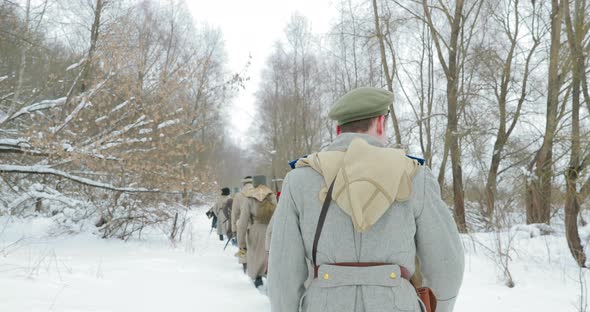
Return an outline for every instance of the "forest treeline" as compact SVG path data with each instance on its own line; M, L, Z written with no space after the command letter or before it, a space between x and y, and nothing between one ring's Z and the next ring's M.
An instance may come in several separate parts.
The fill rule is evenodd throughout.
M63 218L72 222L98 214L104 237L129 238L149 224L164 224L173 240L182 228L179 221L190 201L240 177L246 166L280 179L288 172L287 162L324 147L335 137L335 125L326 117L330 104L353 87L372 86L388 89L396 95L390 113L390 145L406 149L408 153L424 158L437 177L460 231L504 228L519 222L533 224L564 220L569 248L580 267L586 262L578 230L590 191L588 56L590 49L590 5L584 0L525 1L521 0L338 0L333 7L337 12L327 33L314 33L310 19L296 13L285 23L284 34L272 47L256 93L255 127L249 132L258 142L245 152L227 137L228 109L248 78L247 67L237 73L230 72L221 29L195 22L184 1L116 0L0 0L0 208L0 213L23 215L38 213L73 214Z

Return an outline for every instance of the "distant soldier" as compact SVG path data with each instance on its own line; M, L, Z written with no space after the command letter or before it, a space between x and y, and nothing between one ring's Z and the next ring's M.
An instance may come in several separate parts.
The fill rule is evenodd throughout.
M405 156L404 150L385 148L385 131L389 105L393 99L393 94L383 89L371 88L360 88L351 91L338 100L332 107L329 116L338 122L337 137L327 148L298 161L295 169L286 176L273 224L281 227L273 229L270 249L268 289L272 312L312 312L335 311L364 312L391 311L430 311L435 302L434 293L438 299L437 312L452 312L462 281L464 266L464 254L456 225L446 204L441 200L440 189L436 179L428 168L420 165L423 160ZM415 289L410 280L416 269L416 255L419 259L424 281L429 288Z
M231 212L233 204L233 199L231 195L230 194L229 198L224 204L222 208L221 213L222 213L224 218L223 225L223 231L224 235L228 235L227 236L230 241L234 238L231 223Z
M221 194L213 207L213 211L217 217L217 232L219 236L220 240L224 240L224 235L226 235L229 228L231 227L229 222L228 215L229 207L231 207L231 201L230 192L229 188L225 187L221 189Z
M207 218L211 219L211 229L210 233L212 233L215 228L216 230L217 226L217 218L213 210L215 206L212 206L206 213Z
M231 220L233 235L239 242L238 230L237 224L240 214L241 208L247 205L248 200L245 194L249 192L254 188L252 184L253 181L251 176L246 176L242 181L242 190L234 195L231 214ZM242 249L235 255L239 258L239 263L243 265L244 273L246 273L247 265L247 259L246 254Z
M240 215L237 226L238 230L238 239L240 250L247 253L247 272L250 278L254 281L254 284L257 288L263 284L262 277L266 276L266 271L267 255L265 245L267 228L276 206L276 197L272 190L267 186L262 184L246 193L247 201L246 205L241 207Z

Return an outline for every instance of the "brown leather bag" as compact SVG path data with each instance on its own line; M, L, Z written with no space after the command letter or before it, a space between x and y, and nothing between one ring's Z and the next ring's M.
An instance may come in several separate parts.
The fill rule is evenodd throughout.
M437 300L433 292L430 288L426 287L416 288L417 295L424 304L426 308L426 312L435 312L436 310L437 304Z

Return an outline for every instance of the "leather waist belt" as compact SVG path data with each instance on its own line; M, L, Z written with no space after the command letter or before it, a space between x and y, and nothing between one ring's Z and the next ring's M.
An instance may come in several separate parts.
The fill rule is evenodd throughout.
M337 263L328 264L333 266L348 267L356 267L360 268L365 267L370 267L387 266L394 265L390 263L372 262L341 262ZM409 281L411 280L411 275L408 269L400 265L398 265L400 269L400 273L401 277ZM314 267L314 278L318 278L320 268L319 264Z

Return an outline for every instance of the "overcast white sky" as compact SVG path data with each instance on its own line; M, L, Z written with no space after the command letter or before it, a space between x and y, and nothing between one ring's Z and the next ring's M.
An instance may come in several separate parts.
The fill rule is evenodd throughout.
M236 72L242 70L248 60L248 56L252 55L252 62L248 72L251 79L246 85L246 90L241 92L232 104L232 137L243 145L247 145L247 132L255 113L254 94L258 86L260 74L274 42L283 37L283 31L290 17L295 11L311 19L313 33L326 33L333 17L336 13L336 0L186 0L189 8L197 23L206 22L211 25L221 27L225 41L225 45L229 60L229 71Z

